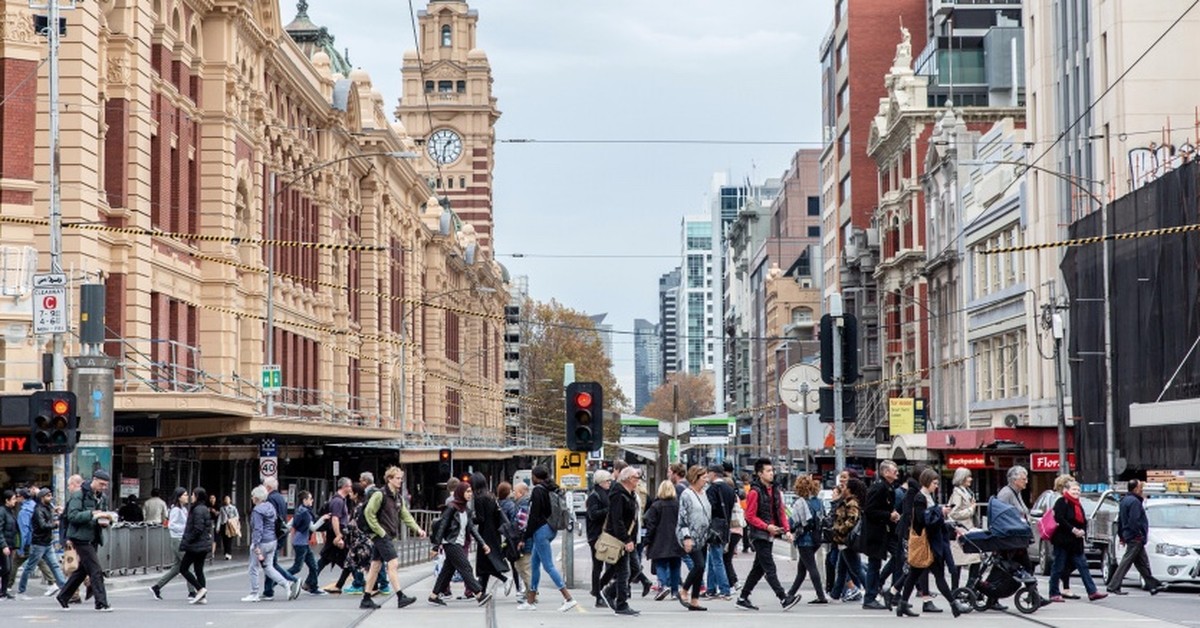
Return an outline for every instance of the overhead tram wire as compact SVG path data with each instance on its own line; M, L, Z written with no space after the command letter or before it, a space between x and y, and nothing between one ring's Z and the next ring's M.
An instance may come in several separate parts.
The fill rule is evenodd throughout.
M408 6L410 17L411 30L418 63L418 70L420 79L422 96L430 135L434 130L434 121L429 96L429 92L424 89L426 78L425 69L418 29L416 14L412 0L408 0ZM439 187L443 177L441 160L435 158L429 160L434 163L437 173L437 180ZM427 152L430 147L425 143L418 141L418 145L422 145ZM438 194L435 188L433 193Z

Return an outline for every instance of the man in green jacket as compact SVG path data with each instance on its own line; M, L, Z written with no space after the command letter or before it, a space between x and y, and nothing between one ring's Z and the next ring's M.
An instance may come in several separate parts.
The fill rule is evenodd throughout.
M69 496L65 510L65 517L67 521L67 539L71 542L79 557L79 566L71 575L55 598L64 610L69 609L69 601L86 578L90 578L91 587L96 611L107 612L112 610L108 604L104 583L104 574L99 562L96 548L103 543L101 531L116 519L116 515L108 510L106 494L111 480L110 476L103 468L93 471L91 482Z
M372 559L360 608L379 608L371 598L375 590L376 581L383 564L387 566L387 577L397 594L398 608L403 608L415 602L415 598L404 594L400 588L398 577L398 558L393 539L399 537L399 526L401 522L421 538L426 538L426 532L420 528L409 511L401 492L404 474L400 467L390 467L384 474L385 484L383 489L372 493L364 509L367 532L372 541Z

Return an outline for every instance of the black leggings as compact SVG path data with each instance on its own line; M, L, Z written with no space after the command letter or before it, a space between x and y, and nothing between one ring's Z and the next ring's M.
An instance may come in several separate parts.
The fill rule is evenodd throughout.
M180 569L180 573L190 585L197 589L206 588L206 580L204 572L204 564L209 553L206 551L198 552L186 551L181 561ZM195 570L193 575L191 570Z
M689 591L692 598L699 598L700 590L702 586L706 562L706 557L705 546L697 543L693 545L693 551L689 554L693 562L693 567L689 572L687 577L682 584L681 595L685 592Z
M826 595L823 587L820 571L816 563L815 555L817 548L812 546L797 546L800 563L796 575L789 592L789 596L796 594L806 578L806 575L811 578L818 599L825 599Z
M927 573L932 574L935 579L938 591L951 603L954 603L950 588L946 580L945 567L943 560L935 556L934 561L929 567L921 568L911 566L902 593L902 599L904 603L907 603L918 580L922 575Z

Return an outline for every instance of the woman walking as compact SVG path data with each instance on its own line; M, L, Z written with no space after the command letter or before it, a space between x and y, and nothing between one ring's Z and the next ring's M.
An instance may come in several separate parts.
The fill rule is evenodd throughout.
M168 513L167 524L170 542L175 558L172 566L150 589L154 598L159 601L163 600L161 590L175 577L180 574L183 553L180 547L182 539L186 526L189 510L189 493L184 487L177 487L173 493ZM195 589L189 580L188 585L188 597L190 601L195 595Z
M689 592L690 600L685 600L682 593L679 598L681 604L690 611L704 611L708 609L699 605L700 590L704 575L705 557L709 528L712 515L711 504L704 492L707 481L707 471L699 465L694 465L687 471L686 478L689 485L679 496L679 512L676 530L676 535L685 554L690 556L694 564L683 584L684 591Z
M219 511L215 533L219 535L225 560L231 560L233 541L241 536L240 520L238 510L232 503L231 497L227 495L223 499L223 505Z
M949 603L954 617L958 617L962 612L951 594L945 575L946 566L954 569L949 540L962 532L945 518L950 509L949 505L937 507L936 500L940 482L938 473L930 468L921 473L919 482L922 488L913 501L908 559L910 569L896 611L898 617L917 617L908 601L922 573L931 573L936 581L937 588Z
M273 505L267 501L268 495L267 489L260 485L253 489L251 496L253 506L250 516L250 546L249 569L250 593L240 601L255 603L261 600L262 581L263 573L277 585L289 591L288 600L295 599L301 581L288 581L275 567L273 558L277 543L275 532L276 511Z
M440 546L445 555L445 562L438 576L428 600L429 604L435 606L447 606L445 602L438 593L448 589L451 580L456 571L461 577L468 590L477 592L475 598L481 607L492 598L491 594L485 591L471 570L466 548L467 538L473 538L479 545L484 556L490 555L492 551L480 534L473 521L469 506L474 497L471 484L461 483L456 487L450 502L445 508L430 538L435 547Z
M1091 577L1084 552L1084 540L1087 529L1083 508L1079 498L1080 486L1078 482L1072 480L1067 482L1061 498L1053 505L1053 516L1057 525L1051 539L1054 550L1054 560L1050 580L1050 602L1063 602L1064 598L1060 592L1061 577L1068 565L1073 566L1076 570L1087 591L1089 600L1095 601L1106 598L1108 594L1099 592Z
M522 543L522 547L531 547L531 578L524 603L518 606L518 610L529 611L536 610L537 595L541 572L543 568L562 596L564 601L558 608L559 612L568 612L579 604L571 595L554 563L551 545L557 531L548 523L551 512L551 493L556 493L559 489L550 477L549 469L543 465L536 465L531 474L534 485L531 492L529 513Z
M811 578L817 597L808 604L828 604L822 583L821 574L816 562L816 551L819 546L820 525L826 515L824 507L817 495L820 489L819 483L810 476L799 476L795 482L793 489L797 496L792 506L793 518L796 524L793 529L794 539L800 562L794 581L788 593L789 598L797 594L806 577Z
M651 504L644 517L646 528L645 536L646 552L651 561L656 567L660 590L654 601L661 601L669 597L678 598L681 581L681 560L684 552L677 539L676 534L679 512L679 504L674 485L667 479L659 484L656 494L656 498Z
M203 487L197 487L193 492L193 503L188 515L186 526L180 545L183 556L180 567L180 573L196 592L188 601L192 604L207 604L206 593L206 581L204 573L204 564L213 546L214 541L213 528L213 515L207 499L207 493Z
M1060 564L1061 596L1067 600L1076 600L1081 599L1079 595L1073 593L1070 589L1070 575L1075 569L1074 564L1068 562L1064 565ZM1059 500L1070 482L1075 481L1074 476L1067 474L1062 474L1056 477L1053 487L1054 492L1059 495ZM1054 563L1057 562L1057 556L1053 551L1053 545L1049 549L1051 556L1050 564L1052 572L1054 569ZM1052 515L1052 509L1051 512L1043 514L1043 517Z
M865 588L865 573L858 546L859 540L853 533L862 516L861 504L865 503L865 485L857 477L850 477L846 482L841 501L834 513L833 542L838 547L838 573L843 574L855 587L854 593L847 592L842 598L843 601L859 601ZM843 582L839 574L839 582Z
M975 494L971 488L973 481L970 470L964 468L957 468L954 473L952 481L953 491L947 503L950 507L948 517L952 522L968 529L977 527L975 521L977 505ZM951 572L951 588L959 588L962 567L968 567L967 587L972 587L979 576L981 558L979 553L966 553L960 543L951 543L951 551L955 567Z
M486 477L481 472L476 472L471 475L470 481L473 497L474 522L477 526L478 533L484 542L476 545L476 574L482 587L481 591L488 591L489 580L494 577L504 583L505 596L510 595L512 583L505 574L510 569L501 550L502 544L501 529L506 519L500 508L496 498L489 489Z

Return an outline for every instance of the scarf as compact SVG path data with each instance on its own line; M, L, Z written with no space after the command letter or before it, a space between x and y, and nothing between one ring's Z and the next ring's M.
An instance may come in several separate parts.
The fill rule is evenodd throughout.
M1074 507L1076 521L1083 523L1086 522L1080 500L1072 496L1070 493L1064 492L1062 497L1070 504Z

